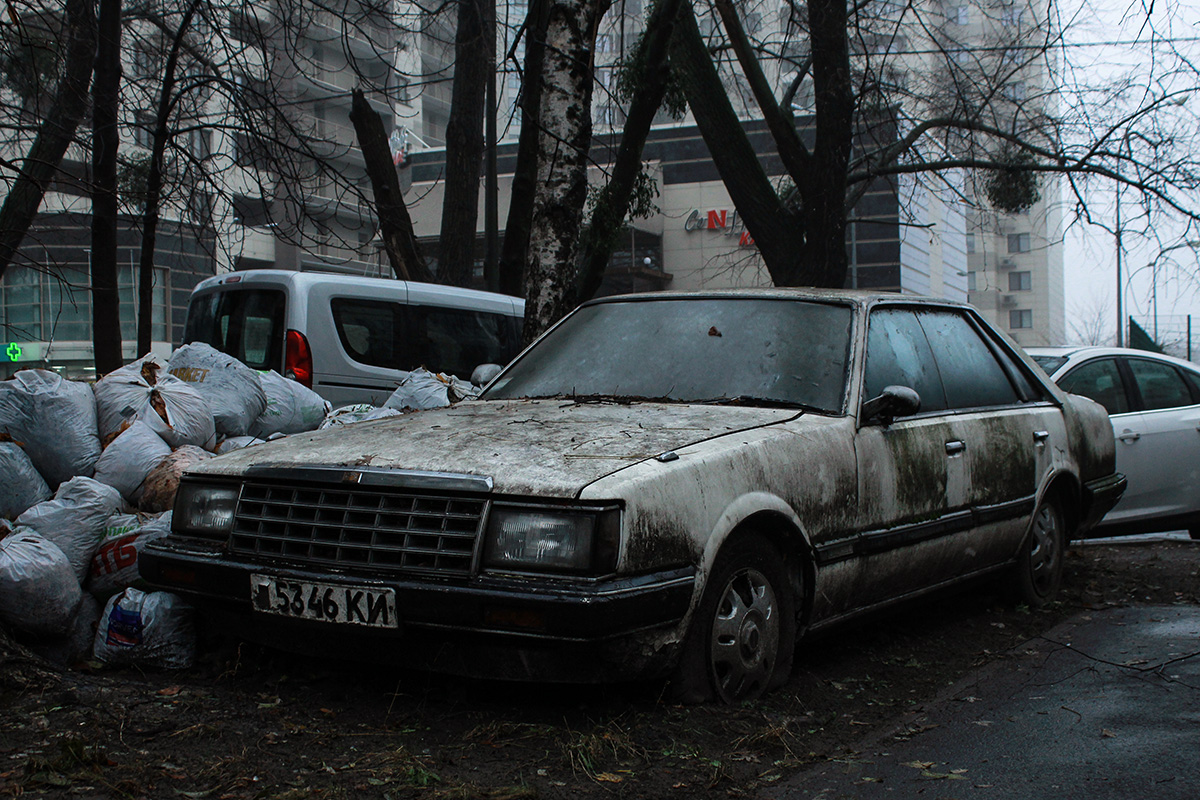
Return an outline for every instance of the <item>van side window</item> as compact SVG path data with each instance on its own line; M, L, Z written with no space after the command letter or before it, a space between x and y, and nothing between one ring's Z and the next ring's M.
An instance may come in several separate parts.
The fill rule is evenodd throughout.
M485 363L506 364L520 349L521 319L494 313L429 306L414 306L382 301L336 298L331 301L335 327L343 347L351 359L367 365L408 371L420 367L465 378L479 365Z

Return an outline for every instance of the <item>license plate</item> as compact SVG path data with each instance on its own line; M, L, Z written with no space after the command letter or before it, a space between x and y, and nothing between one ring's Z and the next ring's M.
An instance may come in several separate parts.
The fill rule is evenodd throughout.
M259 612L301 619L395 629L399 624L396 608L395 590L390 588L347 585L297 581L267 575L251 574L251 599L253 608Z

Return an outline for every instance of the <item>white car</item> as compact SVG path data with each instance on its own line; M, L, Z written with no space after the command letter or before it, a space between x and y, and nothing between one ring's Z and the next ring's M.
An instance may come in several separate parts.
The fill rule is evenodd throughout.
M509 679L566 681L625 680L671 675L679 699L749 700L787 679L798 635L919 595L987 575L1002 575L1026 603L1045 603L1060 586L1066 538L1093 525L1118 500L1125 481L1114 470L1114 444L1105 409L1085 398L1063 393L1009 341L966 306L897 295L808 290L737 291L607 298L580 306L493 379L478 401L274 441L206 461L185 475L177 494L171 534L148 545L138 557L141 574L149 583L184 595L229 631L298 651L400 661L429 669Z
M1136 349L1105 347L1028 348L1028 353L1064 391L1086 396L1104 405L1110 415L1116 442L1117 470L1125 475L1129 484L1121 500L1092 533L1096 536L1128 534L1187 529L1192 539L1200 539L1200 367L1189 361Z

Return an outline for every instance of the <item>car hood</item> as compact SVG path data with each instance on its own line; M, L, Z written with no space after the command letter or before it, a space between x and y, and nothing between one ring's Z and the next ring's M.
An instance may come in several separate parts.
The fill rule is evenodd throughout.
M575 402L567 400L513 400L471 402L323 431L302 434L236 451L204 462L190 470L195 474L239 475L252 467L334 467L348 469L396 469L464 474L492 478L495 493L576 497L588 484L638 462L706 440L795 418L797 410L723 406L649 403Z

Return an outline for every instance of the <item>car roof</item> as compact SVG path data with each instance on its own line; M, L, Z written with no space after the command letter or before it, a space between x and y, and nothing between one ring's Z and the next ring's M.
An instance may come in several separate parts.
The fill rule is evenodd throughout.
M1169 355L1134 348L1106 346L1056 346L1052 347L1026 347L1026 352L1031 356L1054 356L1067 359L1055 372L1062 371L1065 367L1073 366L1084 360L1101 357L1112 357L1119 356L1145 358L1164 361L1197 370L1200 366L1193 362Z
M900 294L893 292L847 289L828 289L805 287L743 287L738 288L686 291L662 291L610 296L591 300L586 305L620 302L637 302L657 300L739 298L808 300L823 302L840 302L860 306L879 304L929 305L940 307L971 308L966 303L921 295Z
M284 270L280 269L251 269L230 272L207 278L196 285L192 292L206 291L225 284L238 283L245 285L263 285L305 287L332 282L345 287L375 287L405 285L438 294L449 294L459 297L476 297L480 299L503 299L515 303L518 310L524 307L524 299L520 298L472 289L410 281L406 282L396 278L372 277L337 272Z

